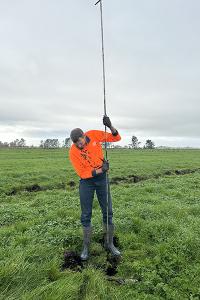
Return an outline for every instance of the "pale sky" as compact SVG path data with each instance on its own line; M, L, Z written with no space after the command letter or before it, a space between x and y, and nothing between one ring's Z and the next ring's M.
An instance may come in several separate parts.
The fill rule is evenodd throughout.
M0 142L10 142L17 138L24 138L27 144L38 146L41 139L57 138L61 141L68 137L72 128L79 127L85 131L93 129L104 130L102 119L104 111L101 43L100 6L95 4L98 0L0 0ZM122 0L102 0L103 8L107 114L122 136L122 140L117 144L124 145L131 143L131 136L136 135L143 146L147 138L153 140L157 146L187 146L200 147L200 32L200 0Z

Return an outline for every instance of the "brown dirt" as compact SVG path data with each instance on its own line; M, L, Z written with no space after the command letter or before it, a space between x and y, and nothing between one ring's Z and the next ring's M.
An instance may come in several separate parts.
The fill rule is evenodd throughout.
M41 187L37 184L35 184L31 187L32 186L28 186L24 189L30 192L36 192L41 191Z
M114 177L110 180L110 184L114 184L116 185L120 183L120 182L125 183L139 183L137 182L144 181L149 179L151 179L146 176L147 177L140 177L136 176L133 174L134 175L130 175L127 177ZM180 175L191 174L196 172L200 170L199 167L198 169L190 170L183 170L179 171L179 170L171 171L167 171L163 174L168 176L173 175ZM161 177L163 175L157 174L156 176L155 174L153 178L157 179Z
M77 266L78 267L84 268L83 267L82 263L77 253L77 251L66 249L64 252L64 262L62 266L61 267L63 270L68 268L72 270L78 270Z
M63 271L65 269L70 269L74 271L81 271L81 270L83 267L82 261L80 259L77 253L77 251L66 249L63 254L64 256L64 262L61 267ZM106 270L104 266L102 266L102 269L104 269L105 274L109 276L115 276L113 275L117 274L117 268L120 264L120 257L116 257L108 253L107 254L107 261L110 265ZM117 246L118 248L119 244L118 238L114 237L113 239L113 243L116 248ZM103 247L103 239L100 239L99 242Z

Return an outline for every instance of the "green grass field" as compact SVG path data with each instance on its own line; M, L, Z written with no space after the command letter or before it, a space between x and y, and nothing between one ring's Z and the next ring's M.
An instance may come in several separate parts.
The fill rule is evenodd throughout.
M82 247L82 230L80 220L80 210L78 188L79 178L72 166L69 159L69 150L63 149L50 150L46 149L6 149L0 151L0 300L6 299L39 300L78 299L83 300L110 299L200 299L200 151L196 150L128 150L108 149L108 156L110 167L109 176L111 183L111 190L114 214L115 232L119 244L118 248L123 255L117 262L103 250L99 242L102 237L102 215L96 196L94 200L92 222L94 226L90 253L88 261L74 269L63 269L64 258L63 253L65 249L75 250L80 254ZM129 279L137 279L137 284L129 281L124 284L105 280L109 277ZM106 270L115 262L116 275L110 276L106 275Z

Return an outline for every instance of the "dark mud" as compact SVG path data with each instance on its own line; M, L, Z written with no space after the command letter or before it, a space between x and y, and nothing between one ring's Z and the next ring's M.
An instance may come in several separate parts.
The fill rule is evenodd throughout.
M27 186L23 189L26 191L31 192L38 192L42 190L42 188L37 184L32 185L34 186ZM9 193L6 193L7 196L10 196L15 195L21 191L19 190L14 190Z
M76 185L75 182L72 181L66 184L71 187L72 187Z
M38 184L34 184L31 188L31 186L27 186L25 189L26 191L33 192L37 192L42 190L40 186Z
M82 262L79 257L77 253L77 251L66 249L63 254L64 256L64 262L61 267L62 270L69 269L74 270L72 271L77 271L81 272L81 271L84 267ZM109 276L113 276L117 274L117 268L120 264L120 257L116 257L108 253L107 254L107 262L109 265L109 267L102 266L101 269L104 270L105 274ZM118 248L119 244L118 238L114 237L113 239L113 243L116 248L117 246ZM103 248L103 239L100 239L99 242Z
M8 196L10 196L15 195L19 193L24 190L30 192L30 193L35 192L44 191L53 189L54 188L49 189L51 188L43 188L38 185L40 184L35 184L32 186L27 186L21 190L15 190L15 189L12 191L8 193L5 194ZM68 183L66 183L62 182L60 186L60 188L58 187L57 189L65 189L66 185L72 187L73 187L77 184L75 182L71 181Z
M17 191L15 190L11 191L13 192L7 193L5 194L9 196L16 195Z
M116 184L116 186L119 182L126 183L137 183L141 181L147 180L149 178L145 177L140 177L133 175L129 175L128 178L124 177L114 177L110 180L110 184Z
M120 183L138 183L138 182L147 180L151 178L157 179L163 176L164 175L158 174L157 174L152 177L139 177L134 175L130 175L127 177L114 177L110 180L110 184L114 184L116 185ZM167 171L163 174L166 175L170 176L173 175L180 175L191 174L196 172L200 170L199 167L198 169L190 170L184 170L178 171L180 170L169 171Z
M82 261L80 259L77 253L77 251L66 249L68 250L65 250L63 254L64 254L64 262L62 266L61 267L62 270L70 268L69 269L76 271L74 270L81 270L83 267Z
M120 257L116 257L112 255L108 254L107 257L107 262L111 265L105 270L105 274L109 276L114 276L118 273L117 268L120 264Z
M152 178L157 179L165 175L169 176L174 175L180 175L191 174L199 171L200 169L199 167L198 169L190 170L191 169L185 170L180 170L182 171L177 170L171 171L167 171L163 174L157 174L152 177L144 176L142 177L136 176L133 174L126 177L114 177L110 179L110 184L113 185L117 185L120 183L126 183L130 184L132 183L136 183L147 180ZM28 191L29 192L37 192L41 191L50 190L54 188L49 189L45 188L41 188L38 184L34 184L33 186L27 186L21 190L14 190L8 193L5 194L8 196L12 196L17 194L24 190ZM58 189L65 189L67 185L68 186L72 188L76 186L76 183L73 181L71 181L67 183L62 182L60 185L61 186L56 188Z

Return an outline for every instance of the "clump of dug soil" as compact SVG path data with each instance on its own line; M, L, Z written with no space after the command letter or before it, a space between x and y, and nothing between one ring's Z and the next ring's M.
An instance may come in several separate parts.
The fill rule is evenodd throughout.
M66 249L64 252L64 262L62 266L62 268L63 270L68 268L72 270L76 270L81 268L77 268L79 267L83 268L82 262L81 261L77 253L77 251L73 250Z
M27 186L25 189L30 192L36 192L41 191L41 187L37 184L35 184L31 187L32 186Z
M83 270L83 266L82 262L77 253L77 251L73 250L66 249L63 254L64 256L64 262L61 267L63 271L65 269L70 269L74 271L81 271L82 268ZM107 256L107 261L109 264L109 268L108 266L105 270L105 266L102 266L102 269L104 269L105 274L109 276L113 276L117 274L117 268L120 264L120 257L116 257L108 253ZM115 247L119 247L119 241L117 237L114 237L113 239L113 243ZM103 239L100 239L99 242L103 248Z

